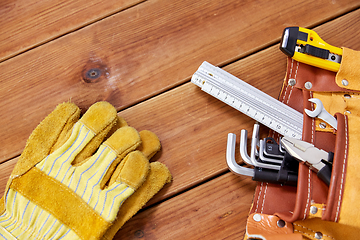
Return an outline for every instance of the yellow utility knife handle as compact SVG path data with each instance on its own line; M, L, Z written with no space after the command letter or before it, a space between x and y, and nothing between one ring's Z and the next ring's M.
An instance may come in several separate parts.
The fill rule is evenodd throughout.
M338 71L340 66L342 54L342 49L331 45L322 40L316 32L312 30L300 27L289 27L285 28L283 33L280 46L280 50L297 61L317 67L336 72Z

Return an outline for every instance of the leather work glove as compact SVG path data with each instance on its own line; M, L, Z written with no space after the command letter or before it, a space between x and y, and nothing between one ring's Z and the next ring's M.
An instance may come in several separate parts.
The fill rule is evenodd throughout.
M149 160L160 148L160 143L156 135L148 131L137 132L134 128L128 126L124 120L118 117L115 108L107 102L98 102L90 107L79 121L80 109L72 103L65 103L61 104L39 124L28 139L26 146L9 179L4 196L0 202L0 238L11 239L111 239L118 229L142 207L145 203L171 179L171 175L165 165L157 162L149 164Z

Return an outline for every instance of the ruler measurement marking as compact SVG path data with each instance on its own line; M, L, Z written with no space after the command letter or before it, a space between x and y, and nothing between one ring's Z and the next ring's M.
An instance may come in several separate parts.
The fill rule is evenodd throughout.
M211 82L209 83L214 86L215 84L216 90L217 90L222 88L230 94L231 94L239 98L243 101L247 103L247 105L249 105L255 107L259 109L263 109L264 107L261 105L265 105L269 108L271 108L276 111L279 112L284 115L285 118L288 118L287 114L283 111L279 110L279 108L276 108L270 104L267 103L263 101L257 99L253 96L248 94L247 92L241 91L245 96L244 97L240 96L230 88L226 86L222 86L214 81L211 81L211 79L207 79ZM279 116L269 113L275 118L279 118ZM296 120L299 121L299 119L294 119L296 122ZM211 94L211 90L209 93ZM222 100L222 98L219 99ZM260 105L259 103L260 101Z
M231 85L234 86L239 91L245 95L247 96L243 98L240 96L236 96L244 99L249 100L251 106L255 106L258 108L263 108L262 104L267 106L267 107L271 108L276 111L280 112L285 116L287 116L287 111L290 111L288 106L287 106L275 99L255 88L251 86L245 86L248 85L244 82L243 86L239 87L233 84ZM258 98L255 97L256 93L264 95L262 97L268 98L265 100L272 102L272 104L269 104L269 103ZM227 86L226 90L235 95L239 95L235 92L235 94L233 89L232 89ZM302 115L297 119L293 119L296 121L302 121ZM217 88L222 87L221 85L217 84ZM250 87L250 89L243 90L247 87ZM288 107L287 109L284 109L283 105L287 107ZM216 83L213 79L212 83L212 84ZM250 94L251 91L255 92L253 93L255 94ZM222 82L226 85L228 85L226 82ZM274 117L279 117L275 115L274 115ZM213 75L211 76L217 76L215 75L211 74Z
M224 92L223 92L217 88L222 88L230 92L227 93L230 94L236 94L232 93L231 89L226 89L226 87L218 85L215 83L208 83L206 84L212 85L211 91L207 92L216 97L216 94L213 93L214 89L220 93L222 94L217 97L221 100L225 99L224 98ZM247 96L244 98L240 96L236 96L239 98L248 106L252 106L259 105L255 102L248 99ZM273 117L282 121L285 121L289 123L287 124L291 124L289 122L282 118L270 112L268 114L273 116ZM261 106L255 106L261 111L263 107ZM282 113L285 117L286 119L286 114L284 113ZM278 109L274 108L272 109L276 110ZM251 115L252 117L254 116L252 115ZM213 86L216 85L218 86ZM268 105L267 103L266 105Z
M227 72L206 62L204 62L193 76L191 80L194 84L198 85L204 91L216 98L256 120L283 135L300 139L302 131L302 114L272 97L239 79Z

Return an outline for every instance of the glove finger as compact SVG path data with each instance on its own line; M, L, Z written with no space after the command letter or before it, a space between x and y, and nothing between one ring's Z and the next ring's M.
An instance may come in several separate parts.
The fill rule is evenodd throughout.
M138 148L138 150L142 152L149 160L160 150L161 146L160 141L156 134L152 132L147 130L144 130L139 133L142 141L142 143Z
M64 103L58 105L53 112L50 113L35 129L32 133L27 141L25 148L17 164L16 164L12 173L12 176L17 176L21 175L26 172L35 165L43 159L55 149L59 145L58 143L62 144L69 134L73 126L78 120L80 116L80 110L75 104L71 103Z
M91 106L81 118L81 119L78 121L82 123L93 132L97 134L101 133L104 129L110 125L114 125L117 119L117 114L116 110L110 103L106 102L97 102Z
M91 140L110 126L113 125L117 117L116 109L110 104L106 102L99 102L92 105L82 117L74 126L71 134L64 144L57 149L43 160L36 165L39 169L50 176L55 178L61 181L65 181L71 173L71 164L75 158L86 146Z
M111 185L107 188L103 190L103 194L108 197L103 198L109 200L103 204L99 204L94 207L95 211L100 212L100 215L105 217L106 221L113 222L116 217L120 207L125 200L130 196L142 185L146 178L148 174L149 170L149 162L145 156L141 152L137 151L133 151L127 155L121 163L122 169L115 183Z
M94 181L101 181L100 186L102 190L109 179L114 171L114 170L121 160L130 152L136 149L141 143L141 139L139 134L134 128L127 126L124 127L120 128L112 135L107 139L94 156L90 158L84 163L78 167L76 171L84 172L85 171L89 172L93 171L98 173L93 178Z
M117 115L117 119L112 129L110 130L105 138L106 139L107 139L113 135L119 128L126 126L128 126L128 125L125 119Z
M134 151L130 153L129 153L121 163L121 170L115 182L122 183L124 183L135 190L136 190L142 185L146 178L148 174L150 168L148 159L139 151Z
M103 131L96 135L84 148L75 158L72 163L72 165L77 166L81 165L85 160L94 154L104 140L105 139L109 138L116 130L127 125L126 121L122 118L118 116L117 116L114 122L114 123L109 124L108 126L103 129Z
M146 130L144 130L139 133L141 138L141 145L138 146L137 150L141 151L144 155L149 160L160 150L161 146L159 139L153 132ZM120 165L119 168L118 166L114 172L115 173L111 173L111 177L108 184L109 185L113 184L116 180L122 168Z
M119 229L134 215L160 190L162 189L165 184L170 182L172 178L171 174L167 167L163 164L159 162L151 162L150 165L150 170L148 175L145 181L137 190L134 194L133 194L122 204L115 221L102 237L102 240L111 240Z

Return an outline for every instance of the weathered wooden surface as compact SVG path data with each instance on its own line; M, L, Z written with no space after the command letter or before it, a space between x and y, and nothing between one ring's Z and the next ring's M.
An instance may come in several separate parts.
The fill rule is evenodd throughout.
M151 208L138 214L125 225L122 230L117 233L115 239L137 239L141 238L148 239L242 239L245 232L246 218L251 205L252 197L255 185L256 183L245 177L238 177L228 173L214 180L208 182L187 192Z
M249 178L235 176L226 169L225 154L227 133L234 132L239 136L241 129L251 130L254 121L205 93L188 81L191 75L204 60L216 65L225 65L224 69L263 91L276 98L281 88L285 73L286 57L278 50L278 44L270 46L279 41L283 28L290 25L314 27L317 33L329 44L360 50L360 45L357 34L360 30L360 10L352 10L360 5L357 1L328 2L322 1L282 1L275 4L267 1L163 1L144 2L80 29L76 25L86 24L86 20L72 25L75 31L0 63L3 73L0 84L0 109L2 113L0 128L1 138L0 161L6 161L0 165L0 191L4 189L8 177L18 158L10 159L20 153L30 132L59 102L71 100L85 109L95 101L106 100L115 105L129 124L139 130L148 129L158 134L162 144L162 151L155 156L155 160L165 163L173 174L174 180L151 200L147 208L131 219L117 235L116 239L144 238L149 239L241 239L244 232L246 218L251 202L255 185ZM104 74L95 82L83 78L84 71L98 66ZM57 34L53 33L51 38L56 38Z
M92 23L128 8L145 0L111 0L107 1L93 0L82 0L78 1L66 0L35 1L19 0L2 0L0 3L0 13L1 17L0 32L0 62L35 47L61 36L77 30Z
M70 100L84 108L99 100L108 100L120 110L142 101L187 81L202 61L206 60L216 65L221 65L235 60L278 41L284 27L290 25L313 26L344 13L359 5L358 1L352 0L333 3L326 0L316 1L312 0L271 2L265 0L257 1L222 1L204 0L200 1L182 0L171 1L166 0L148 1L116 14L1 63L2 75L0 92L1 112L5 113L0 120L0 131L3 136L0 140L0 162L18 155L23 147L26 139L32 130L58 103ZM92 68L100 68L103 75L95 81L84 77L86 71Z

